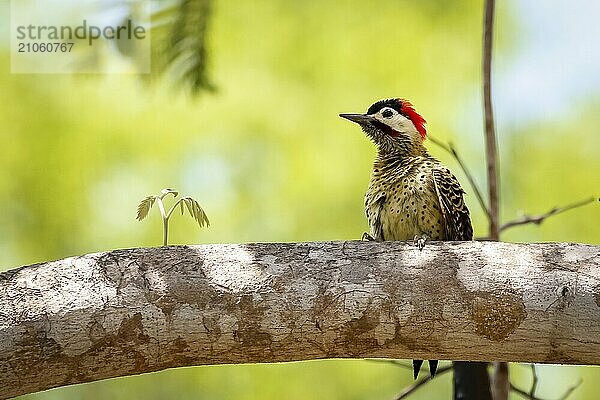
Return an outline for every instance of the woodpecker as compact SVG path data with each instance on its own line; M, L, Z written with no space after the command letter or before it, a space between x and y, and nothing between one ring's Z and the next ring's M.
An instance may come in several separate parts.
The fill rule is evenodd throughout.
M465 204L463 197L464 192L455 176L441 162L429 155L423 143L426 138L425 119L417 113L412 104L407 100L399 98L379 100L370 106L365 114L340 114L341 117L359 124L366 135L377 146L377 154L365 199L365 211L371 231L363 235L363 239L380 241L389 240L412 240L422 250L427 240L472 241L473 232L469 211ZM413 372L416 380L423 361L413 359ZM430 375L434 376L437 368L437 360L429 360Z

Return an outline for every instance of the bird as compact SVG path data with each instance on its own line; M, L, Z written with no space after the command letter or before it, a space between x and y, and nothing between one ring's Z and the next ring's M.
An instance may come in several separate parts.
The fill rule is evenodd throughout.
M358 124L366 135L377 147L377 153L364 202L365 211L371 232L363 234L363 239L378 241L412 241L421 251L428 240L456 241L470 241L474 237L469 211L464 200L464 191L457 179L446 166L429 154L423 144L427 136L426 121L415 109L411 102L402 98L391 98L378 101L371 105L365 114L340 114L339 116ZM423 360L413 360L413 377L417 379ZM430 375L435 376L438 360L429 360Z

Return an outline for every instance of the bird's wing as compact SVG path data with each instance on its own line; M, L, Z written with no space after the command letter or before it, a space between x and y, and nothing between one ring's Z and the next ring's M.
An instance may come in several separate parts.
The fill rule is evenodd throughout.
M444 219L444 224L446 240L472 240L473 236L473 230L468 209L463 198L464 191L455 176L446 168L433 169L433 178L435 189Z
M371 233L373 237L376 241L383 241L385 240L383 232L383 223L381 220L381 215L386 199L386 193L382 193L371 203L369 201L366 205L367 220L368 219L371 229Z

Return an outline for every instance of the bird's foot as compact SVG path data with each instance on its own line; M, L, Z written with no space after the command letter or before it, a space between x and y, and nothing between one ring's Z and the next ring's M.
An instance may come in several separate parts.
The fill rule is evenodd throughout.
M413 244L418 247L418 248L421 252L422 250L425 246L426 243L429 239L428 235L424 234L420 235L415 235L413 240Z
M375 237L374 239L369 233L365 232L364 232L362 236L362 240L365 241L375 241Z

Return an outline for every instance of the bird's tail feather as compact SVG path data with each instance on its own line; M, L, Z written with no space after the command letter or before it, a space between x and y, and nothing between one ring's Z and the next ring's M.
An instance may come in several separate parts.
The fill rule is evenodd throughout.
M415 380L417 379L422 365L423 364L423 360L413 360L413 375ZM435 376L437 370L438 362L437 360L430 360L428 361L429 365L429 369L431 377Z
M413 374L415 381L418 377L418 375L421 367L423 363L423 360L413 360Z
M429 365L429 368L431 377L434 377L436 373L438 364L438 361L436 360L430 360L428 361Z

